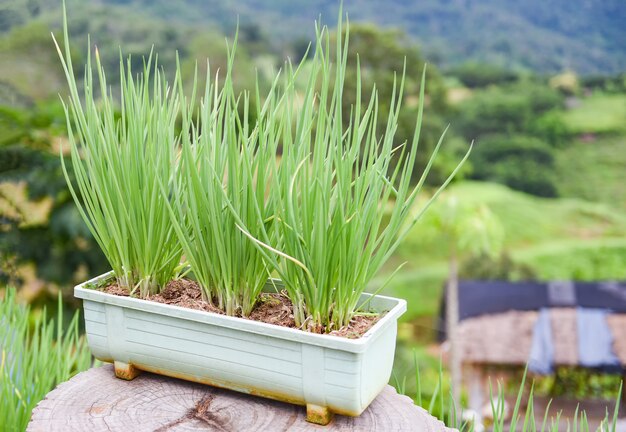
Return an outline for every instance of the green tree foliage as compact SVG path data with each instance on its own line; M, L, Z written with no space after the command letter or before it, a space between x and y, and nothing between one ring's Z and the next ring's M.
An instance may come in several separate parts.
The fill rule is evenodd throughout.
M462 261L459 270L460 279L487 280L504 280L511 281L536 279L535 273L531 267L525 264L516 262L507 251L503 251L498 255L490 255L485 253L472 255Z
M53 66L55 61L54 54L51 48L50 30L47 25L36 21L32 21L23 26L13 28L10 32L0 38L0 83L10 86L24 98L31 101L36 100L42 100L56 97L62 88L63 81L59 69ZM12 105L11 100L3 101L0 94L0 103L8 103Z
M528 133L541 139L551 146L556 148L563 147L571 136L571 133L561 115L561 111L555 109L547 112L534 118L529 126L527 133Z
M471 61L448 70L449 74L455 77L468 88L478 88L496 85L508 84L519 80L519 74L498 66L481 62Z
M554 172L554 150L537 138L520 135L494 135L483 139L477 144L473 157L473 177L480 180L493 181L504 184L514 189L523 191L534 195L546 197L553 197L557 195L556 180Z
M435 52L445 64L464 63L467 59L519 69L559 72L568 66L581 73L622 71L626 62L626 53L621 42L626 39L626 31L623 24L626 19L626 6L622 0L531 0L520 2L506 2L499 0L465 1L428 1L410 2L404 0L374 1L344 0L344 7L353 22L362 21L374 22L380 25L393 25L406 29L411 36L421 40L429 52ZM217 0L195 1L187 0L182 8L167 0L156 0L148 3L141 0L127 0L125 7L135 9L142 7L146 14L188 23L207 22L218 25L225 31L231 31L237 16L244 22L255 22L277 39L288 40L304 33L310 38L313 32L309 27L311 18L320 15L327 20L337 15L338 1L313 2L305 0L277 0L270 2L239 0L228 2Z
M0 3L0 34L10 31L13 27L18 27L35 18L41 13L41 0L14 0Z
M568 136L568 130L560 114L564 103L563 94L539 82L522 81L511 85L495 86L475 91L473 95L458 106L455 127L465 139L476 139L476 150L472 158L472 177L476 179L499 182L515 189L540 196L549 197L557 196L556 178L554 172L555 147L562 146Z
M531 0L516 2L496 0L468 1L440 1L430 0L415 2L403 0L375 1L343 0L344 7L353 22L364 21L384 26L394 25L405 29L410 36L421 41L431 61L435 55L447 66L462 64L470 60L504 67L511 70L519 69L555 73L569 67L580 73L614 73L623 71L626 64L626 53L622 41L626 39L626 4L621 0ZM173 2L169 0L101 0L97 2L83 2L75 0L68 3L74 11L97 22L109 14L117 22L131 21L139 25L148 20L167 21L168 25L184 30L192 27L217 28L227 33L232 33L238 19L252 37L259 34L271 34L273 42L287 47L296 38L306 37L309 41L314 32L310 20L320 15L326 20L336 17L339 1L312 2L308 0L275 0L269 3L250 0L221 1L215 0ZM60 2L43 0L13 0L0 3L0 33L35 18L59 22ZM108 29L113 33L120 29L117 24Z
M29 223L29 215L23 213L21 203L0 192L0 202L12 208L13 212L4 212L0 220L0 262L35 263L40 279L63 284L73 283L75 273L81 269L93 276L106 270L106 262L76 210L65 184L58 155L53 148L54 133L64 130L62 110L59 103L51 105L44 105L31 111L25 111L4 107L0 108L0 182L22 182L26 184L27 195L24 200L39 201L47 197L53 201L46 222ZM16 277L3 265L0 269L0 277L6 281Z
M397 30L391 30L381 29L371 24L352 24L350 28L350 50L348 54L348 66L346 78L346 96L351 98L343 103L349 107L354 101L357 58L360 63L364 92L369 92L375 82L381 102L386 100L385 96L392 94L394 75L401 76L406 59L406 70L405 91L407 100L413 98L411 105L417 107L417 102L416 98L419 92L419 84L425 61L418 47L403 33ZM428 72L428 87L426 92L429 99L428 104L436 112L443 112L446 107L446 92L441 75L433 65L429 65Z
M480 139L481 136L494 133L523 133L527 131L536 119L552 110L561 109L564 103L563 96L557 91L544 84L528 82L522 82L512 85L493 87L477 91L472 96L458 106L458 114L453 126L464 136L473 139Z
M141 70L144 61L148 56L152 48L159 53L158 63L168 72L173 71L176 63L176 52L184 59L187 55L187 46L195 34L194 29L186 26L179 26L152 18L148 15L139 15L135 13L129 13L129 9L122 7L109 7L103 4L78 4L72 7L72 19L69 25L69 31L73 36L74 40L83 42L77 52L85 52L84 44L89 34L91 41L91 50L95 45L99 52L100 58L106 70L112 72L107 76L111 83L119 83L119 69L120 51L123 46L123 56L131 56L132 66L134 70ZM78 65L85 64L84 59L78 58L72 60ZM56 70L60 69L56 57L53 66ZM77 75L82 78L82 72L78 69ZM60 19L60 13L54 17ZM53 45L49 50L54 51ZM53 26L57 26L56 19Z
M382 30L374 25L350 25L350 49L348 56L343 102L344 123L348 124L356 99L357 66L360 65L363 107L365 109L374 84L378 93L379 107L377 129L380 133L384 132L389 112L389 102L392 98L394 81L394 77L399 78L405 70L405 92L402 110L398 120L397 131L394 139L395 145L410 144L415 128L415 123L419 102L419 83L425 63L418 47L402 32L395 30ZM442 133L447 126L445 120L449 110L444 82L442 76L434 65L428 65L427 69L426 108L422 125L419 145L423 150L418 153L414 177L418 179L427 162L427 158L434 149ZM440 184L455 167L461 154L467 150L467 146L457 140L447 139L440 157L436 159L428 180L429 184ZM330 46L334 46L336 34Z
M604 74L598 74L586 76L581 78L581 86L588 89L600 91L608 93L626 93L626 73L620 73L619 75L607 76Z
M185 55L182 60L182 80L191 89L196 68L198 72L198 82L203 83L208 79L214 80L216 76L223 82L228 63L227 40L224 35L218 32L208 30L195 33L185 44ZM234 67L235 72L232 77L234 87L237 94L244 90L255 92L255 81L258 74L260 88L265 90L273 70L268 70L255 64L252 54L254 45L249 46L238 37L237 48L237 56L234 60ZM207 60L210 67L212 76L207 77ZM264 52L259 48L255 53L260 55ZM232 44L232 38L228 37L228 43Z

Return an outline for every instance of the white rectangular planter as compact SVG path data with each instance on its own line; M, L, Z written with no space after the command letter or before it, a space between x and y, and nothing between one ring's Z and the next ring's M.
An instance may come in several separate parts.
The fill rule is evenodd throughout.
M388 312L360 339L352 339L316 334L249 320L109 294L88 287L102 282L111 277L113 273L107 273L77 286L74 292L76 297L83 299L87 339L94 356L102 361L115 362L117 376L129 379L134 377L133 368L307 406L307 412L312 418L330 412L353 416L361 414L385 386L390 377L394 356L398 317L407 309L405 300L376 295L370 302L371 310Z

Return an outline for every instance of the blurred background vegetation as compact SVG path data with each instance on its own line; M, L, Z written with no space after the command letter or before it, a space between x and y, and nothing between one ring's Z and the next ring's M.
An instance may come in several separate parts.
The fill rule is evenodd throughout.
M343 1L350 18L351 65L359 52L366 92L376 81L383 115L391 92L393 71L401 71L405 56L407 61L405 105L397 135L398 145L412 135L421 71L428 60L427 95L420 168L446 126L452 125L428 182L431 187L441 182L473 140L476 145L469 162L447 193L452 194L465 206L485 205L503 228L502 248L498 256L465 254L460 263L461 278L520 280L525 279L626 279L626 4L621 0L530 0L518 3L499 0ZM73 285L107 270L107 264L74 207L60 169L59 153L66 139L65 121L58 94L67 94L62 72L49 32L60 33L60 1L32 0L5 0L0 3L0 286L16 285L19 301L31 304L33 311L55 303L59 291L70 308L77 308L70 291ZM252 88L256 75L264 87L286 59L301 60L314 33L314 20L321 14L324 23L335 23L338 1L276 0L269 2L251 0L223 1L67 0L75 65L84 64L89 34L109 72L109 82L115 83L120 44L139 66L153 45L165 70L171 70L178 51L188 83L198 62L202 79L204 61L209 56L213 70L225 62L225 37L232 38L239 19L239 43L235 81L240 89ZM403 262L407 263L386 291L407 299L410 306L402 321L395 376L400 380L413 369L413 347L417 349L425 390L436 380L439 361L436 340L438 313L448 260L446 246L429 230L427 218L412 232L385 269L390 272ZM615 381L592 380L573 374L589 385L575 392L614 397ZM354 102L353 80L347 77L346 108ZM548 390L568 394L566 386L543 385ZM384 273L373 285L385 281Z

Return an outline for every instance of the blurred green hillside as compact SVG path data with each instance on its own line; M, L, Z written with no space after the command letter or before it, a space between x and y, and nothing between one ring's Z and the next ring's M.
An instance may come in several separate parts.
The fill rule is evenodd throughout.
M555 73L567 68L583 74L622 72L626 65L626 25L626 3L620 0L531 0L514 2L509 0L428 0L421 1L393 0L382 2L374 0L343 0L344 7L353 21L370 21L379 25L402 28L423 46L430 59L446 66L457 65L469 60L497 65L513 70L525 70ZM116 17L108 25L96 24L91 29L92 34L102 33L94 30L107 30L107 38L116 39L128 22L133 22L133 30L125 34L126 45L142 41L128 36L141 34L154 20L167 21L164 32L169 34L166 41L149 38L161 49L175 41L179 34L188 34L189 30L213 27L231 33L239 17L245 37L252 39L268 39L276 46L288 49L294 40L309 40L313 34L312 20L321 14L325 22L333 23L337 14L339 1L274 0L270 1L240 0L225 2L217 0L172 2L165 0L102 0L87 2L72 0L67 3L80 26L90 26L87 19L102 23L104 17ZM49 22L59 22L53 13L58 10L60 2L39 0L9 0L0 5L0 33L25 24L34 17Z
M593 203L579 199L546 199L511 190L505 186L491 183L464 181L451 186L444 194L456 196L462 205L486 205L500 222L505 234L502 255L495 259L486 256L468 257L461 269L461 278L523 280L530 278L541 280L581 280L626 279L626 213L605 203ZM409 310L403 318L408 322L425 317L435 318L438 312L440 297L447 274L447 252L439 238L430 235L426 219L418 224L403 244L388 267L389 271L404 261L406 265L387 290L391 294L408 299ZM381 276L377 283L382 283L386 277Z

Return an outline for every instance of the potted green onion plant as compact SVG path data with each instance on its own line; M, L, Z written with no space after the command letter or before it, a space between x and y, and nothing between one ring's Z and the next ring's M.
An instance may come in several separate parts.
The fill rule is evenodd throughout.
M84 102L79 92L70 58L67 30L65 25L65 60L57 44L70 90L69 101L63 104L66 113L73 174L76 180L76 186L69 179L69 168L61 157L62 166L71 193L85 222L104 253L113 270L115 282L119 288L143 298L160 291L165 284L179 276L182 250L171 223L161 185L170 179L175 169L176 145L175 124L180 108L180 97L176 88L171 91L167 86L164 75L151 56L144 65L144 70L137 80L132 76L129 57L127 65L120 64L121 103L119 117L96 50L98 82L94 82L91 54L88 55L84 86Z
M117 377L131 379L144 370L307 406L307 420L326 425L334 413L356 416L362 413L388 382L393 361L398 317L406 310L405 300L364 293L367 285L429 204L414 214L413 208L432 162L432 158L416 186L411 184L424 102L424 74L415 134L411 145L394 148L393 140L401 107L404 77L397 80L385 131L377 131L378 99L374 89L364 110L361 106L361 83L357 75L357 102L346 125L342 103L349 35L337 39L335 64L331 60L327 28L318 28L314 55L305 68L287 63L266 92L236 93L232 79L236 45L229 51L226 71L214 80L208 80L201 95L196 95L197 81L189 98L185 97L179 71L171 87L150 59L136 78L129 63L121 68L120 114L116 117L100 59L96 56L100 100L96 102L90 56L87 60L84 101L80 97L71 64L68 31L64 26L65 52L58 48L71 91L66 110L76 186L67 181L84 219L110 261L113 271L75 287L75 296L83 299L87 337L94 356L114 363ZM173 295L185 296L187 303L172 302Z

